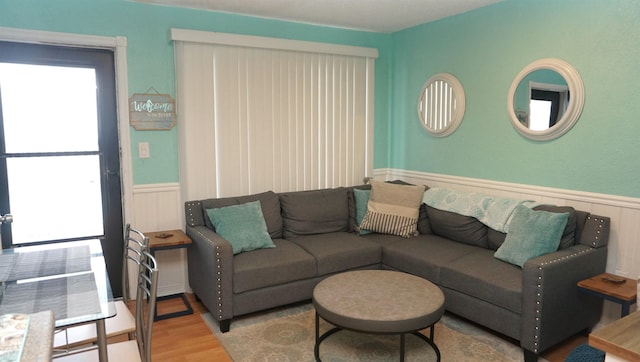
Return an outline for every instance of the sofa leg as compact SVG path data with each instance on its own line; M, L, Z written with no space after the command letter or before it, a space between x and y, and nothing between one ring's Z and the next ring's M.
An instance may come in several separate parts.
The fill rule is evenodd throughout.
M219 321L219 324L220 330L223 334L224 333L228 332L230 329L231 319L225 319L227 320L223 320Z
M527 362L537 362L538 360L538 354L535 353L531 351L524 349L523 348L524 356L524 361Z

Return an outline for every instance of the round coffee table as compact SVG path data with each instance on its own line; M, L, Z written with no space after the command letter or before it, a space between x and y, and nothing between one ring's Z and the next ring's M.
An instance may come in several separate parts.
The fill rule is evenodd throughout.
M319 348L322 341L336 332L345 329L368 333L400 334L400 361L404 361L405 334L411 333L426 341L434 350L440 362L440 352L434 341L434 325L444 314L444 296L440 288L425 279L406 273L384 270L362 270L342 273L330 277L320 282L313 291L313 301L316 312L316 338L314 352L316 361L320 361ZM319 331L319 317L336 326L320 336ZM430 327L430 337L426 336L418 331Z

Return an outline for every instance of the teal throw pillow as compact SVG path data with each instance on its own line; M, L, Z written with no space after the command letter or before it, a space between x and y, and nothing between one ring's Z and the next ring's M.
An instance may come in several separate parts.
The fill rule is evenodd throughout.
M370 198L371 190L363 190L354 188L353 190L355 199L356 213L356 222L358 229L356 230L360 235L364 235L373 232L369 230L360 229L360 226L365 215L367 210L367 205Z
M558 247L570 213L558 213L543 211L535 211L523 205L519 205L515 210L504 242L493 255L497 258L515 265L522 267L526 261L532 258L556 251Z
M259 201L256 201L243 204L205 210L215 228L216 232L223 238L229 242L232 246L234 254L264 248L274 248L275 246L268 233L266 224Z

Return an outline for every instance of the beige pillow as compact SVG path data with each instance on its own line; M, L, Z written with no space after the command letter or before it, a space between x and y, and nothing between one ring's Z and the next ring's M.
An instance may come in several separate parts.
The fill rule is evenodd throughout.
M414 236L418 234L417 225L419 210L425 190L424 186L400 185L371 180L371 195L367 205L367 211L359 228L386 234L398 235L404 237Z

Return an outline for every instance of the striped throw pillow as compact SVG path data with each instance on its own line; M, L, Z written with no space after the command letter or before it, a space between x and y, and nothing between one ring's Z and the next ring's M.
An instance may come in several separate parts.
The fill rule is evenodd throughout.
M365 229L380 233L396 235L407 237L413 236L418 234L417 225L419 210L425 190L425 186L401 185L393 184L371 180L371 195L367 207L367 211L360 225L360 229Z

